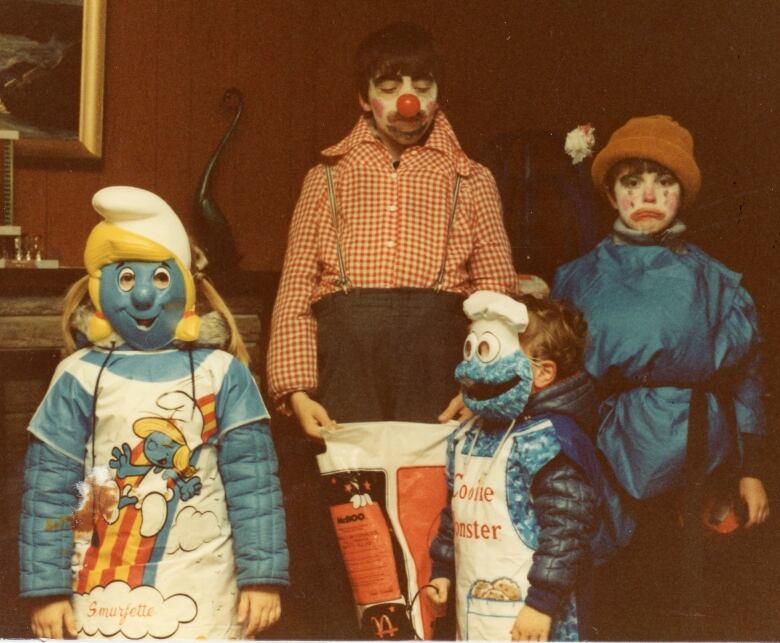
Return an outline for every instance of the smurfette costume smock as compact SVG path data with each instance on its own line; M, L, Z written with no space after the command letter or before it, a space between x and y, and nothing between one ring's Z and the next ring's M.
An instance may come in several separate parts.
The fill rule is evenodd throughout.
M212 349L140 351L87 348L74 353L60 364L47 394L31 422L29 430L41 442L69 460L79 461L87 472L101 469L114 478L114 502L87 518L87 526L76 533L73 561L73 603L77 627L81 637L160 638L238 638L241 630L236 620L237 583L231 524L220 466L220 447L232 431L268 431L260 422L269 417L248 369L227 352ZM286 583L286 553L273 533L283 516L279 506L270 508L257 547L270 553L256 582ZM33 593L44 577L34 575L34 565L26 583ZM170 457L173 449L183 449L190 455L183 461ZM23 556L34 559L42 554L23 548Z

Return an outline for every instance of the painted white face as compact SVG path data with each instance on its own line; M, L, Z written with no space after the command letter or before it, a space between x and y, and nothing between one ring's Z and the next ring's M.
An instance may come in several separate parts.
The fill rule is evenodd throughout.
M671 172L634 172L627 170L617 177L614 186L614 196L610 195L610 200L625 225L632 229L649 234L660 232L669 227L676 217L679 208L681 196L681 185Z
M435 81L428 78L414 78L408 76L382 76L369 82L368 103L360 96L360 104L365 111L372 113L381 138L393 149L397 150L416 144L425 135L433 121L438 105L438 89Z

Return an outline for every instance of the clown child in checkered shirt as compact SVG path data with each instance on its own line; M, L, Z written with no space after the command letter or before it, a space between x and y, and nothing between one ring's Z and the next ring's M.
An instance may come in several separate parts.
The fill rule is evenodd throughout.
M273 314L268 365L268 391L279 409L292 411L306 435L319 440L321 428L337 422L393 420L427 422L454 417L464 408L452 373L459 360L467 321L462 313L462 300L476 290L510 291L516 278L496 184L489 170L467 157L439 105L440 64L429 33L416 25L398 22L366 37L353 58L362 115L346 138L322 152L322 162L308 172L293 216L281 279Z

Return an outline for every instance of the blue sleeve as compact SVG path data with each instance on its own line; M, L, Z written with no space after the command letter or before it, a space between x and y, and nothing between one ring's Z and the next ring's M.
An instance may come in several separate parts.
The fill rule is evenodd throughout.
M25 459L24 483L19 539L20 581L20 595L25 597L68 595L72 594L72 583L70 566L73 547L73 535L70 520L78 502L76 485L83 477L83 464L77 462L36 439L31 439Z
M259 391L257 385L248 368L237 359L232 359L216 397L216 413L219 420L219 431L222 436L233 429L251 422L256 422L270 417Z
M278 466L268 423L263 421L244 425L238 430L229 431L222 439L219 449L219 468L223 479L229 518L233 533L233 544L237 577L239 587L254 585L287 585L289 580L288 571L288 552L285 537L285 516L280 485L277 474Z
M83 465L86 444L91 432L92 394L86 391L74 376L66 371L56 374L55 380L33 416L28 429L33 435L57 451Z
M728 353L734 350L732 345L748 345L749 349L737 373L733 388L733 395L737 425L740 432L761 435L766 434L766 423L763 399L764 395L764 384L761 371L761 338L759 333L756 309L752 299L744 288L738 288L733 302L725 319L726 332L721 334L732 341L722 342L720 348L726 352L722 357L723 362L729 364Z
M440 522L437 534L430 547L430 553L432 561L431 579L443 577L454 581L454 543L453 520L450 500L454 489L454 467L455 451L457 443L455 436L459 432L455 431L448 436L447 453L447 478L448 500L440 515Z

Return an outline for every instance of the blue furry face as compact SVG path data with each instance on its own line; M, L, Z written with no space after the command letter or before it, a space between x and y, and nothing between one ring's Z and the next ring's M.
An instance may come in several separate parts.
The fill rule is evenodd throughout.
M479 320L472 324L471 331L464 344L464 360L455 368L455 376L462 386L464 403L474 413L489 419L512 419L523 413L532 389L533 378L530 360L521 349L517 335L498 320Z

